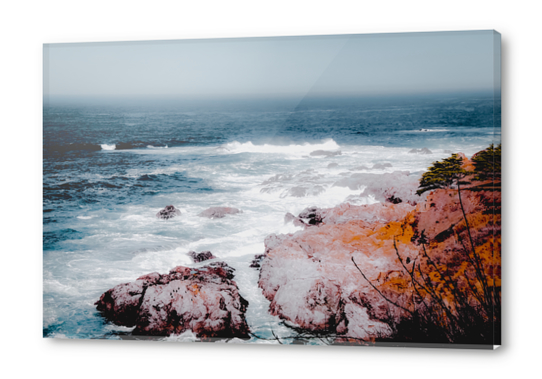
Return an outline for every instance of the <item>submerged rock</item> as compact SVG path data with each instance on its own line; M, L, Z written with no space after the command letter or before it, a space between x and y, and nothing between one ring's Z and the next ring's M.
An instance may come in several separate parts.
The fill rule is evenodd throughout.
M391 163L387 163L381 164L382 163L378 163L374 165L373 165L372 169L384 169L390 167L392 167L392 165Z
M229 338L249 338L249 330L245 317L248 302L240 295L237 285L232 279L234 269L223 262L217 262L197 269L180 266L173 269L167 274L152 273L139 277L135 282L120 284L105 292L95 304L99 312L108 320L118 325L134 327L132 335L153 336L163 336L178 335L190 329L197 337L206 340Z
M320 156L331 157L339 155L342 155L341 151L329 151L321 150L317 150L310 153L310 156Z
M198 253L195 252L195 251L191 251L187 253L192 259L194 263L197 263L216 258L210 251L205 251Z
M412 149L408 152L410 153L417 154L432 154L432 151L425 147L424 148L418 149Z
M198 214L199 217L205 217L213 219L216 218L222 218L229 214L233 214L242 213L242 211L236 208L230 207L212 207Z
M181 211L177 209L172 205L168 205L163 209L159 211L156 215L157 218L164 219L169 219L179 215L181 215Z
M312 196L316 196L326 191L324 187L320 185L316 185L311 187L301 186L295 186L289 189L282 192L280 196L281 198L288 197L299 197Z
M356 171L369 170L369 167L365 166L366 165L362 165L360 166L359 166L349 169L351 171Z

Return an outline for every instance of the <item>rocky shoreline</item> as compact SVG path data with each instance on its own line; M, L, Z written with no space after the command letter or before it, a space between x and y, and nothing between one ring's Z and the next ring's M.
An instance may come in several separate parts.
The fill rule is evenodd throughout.
M332 337L335 343L368 343L378 341L409 341L404 325L415 320L429 329L420 339L460 341L468 331L461 318L465 311L481 325L493 322L488 311L487 288L500 292L500 191L488 190L482 180L474 179L460 191L456 188L436 188L428 194L415 194L419 183L405 172L379 175L379 182L367 188L381 202L368 205L341 204L331 208L309 207L296 216L288 213L283 220L303 229L289 234L272 234L265 238L265 252L258 252L249 266L260 271L257 285L270 303L268 312L296 330ZM121 284L105 292L96 304L97 308L106 319L118 325L134 327L133 335L168 336L190 331L203 340L240 338L249 339L251 335L245 316L248 303L240 294L234 278L234 269L219 261L210 251L188 253L195 263L211 259L216 261L200 268L176 267L167 274L147 274L130 283ZM216 207L201 213L201 217L218 218L241 212L234 208ZM463 170L472 170L474 162L459 154ZM452 335L447 333L454 328L461 330ZM440 335L433 328L444 330ZM346 187L356 183L343 183Z

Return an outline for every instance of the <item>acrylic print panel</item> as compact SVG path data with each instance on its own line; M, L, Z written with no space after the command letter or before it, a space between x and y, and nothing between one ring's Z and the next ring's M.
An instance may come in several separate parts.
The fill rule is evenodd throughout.
M500 344L500 35L493 31L426 33L58 44L44 45L43 172L43 335L50 338L163 340L266 344L298 344L491 348Z

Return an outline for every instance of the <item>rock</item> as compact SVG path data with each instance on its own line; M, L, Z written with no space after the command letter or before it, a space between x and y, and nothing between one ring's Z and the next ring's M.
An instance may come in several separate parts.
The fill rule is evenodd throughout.
M301 219L305 219L306 221L305 223L309 225L317 225L321 223L323 219L323 215L321 209L318 208L314 206L306 208L297 216Z
M394 197L396 196L392 194L392 195L387 198L386 201L391 203L394 204L398 204L402 202L402 201L403 200L398 197Z
M194 263L197 263L216 258L210 251L205 251L198 253L194 251L190 251L188 254L192 259Z
M374 165L373 165L372 169L384 169L389 167L393 167L392 166L390 163L386 163L382 164L380 163L378 163Z
M310 156L318 156L331 157L339 155L342 155L341 151L329 151L321 150L317 150L310 153Z
M264 256L265 258L265 254L257 254L259 255L255 255L255 257L252 261L249 267L254 268L258 268L258 270L261 266L261 261L262 263Z
M248 302L241 296L233 277L233 269L223 262L217 262L198 269L179 266L173 269L167 274L151 273L138 278L135 282L120 284L104 293L95 304L99 312L108 320L118 325L130 327L135 327L131 334L145 336L162 336L179 335L186 331L191 331L204 340L212 340L238 337L236 338L249 339L249 330L245 317Z
M280 196L281 198L288 197L299 197L312 196L316 196L326 191L324 187L320 185L315 185L311 187L301 186L295 186L289 189L282 192Z
M360 166L359 166L349 169L350 171L354 171L369 170L369 167L365 166L366 165L362 165Z
M290 222L294 222L292 223L296 226L306 226L306 224L299 218L288 212L285 216L284 219L284 223L286 224Z
M444 153L451 154L452 152L453 151L447 149L443 151Z
M327 168L334 168L339 166L338 163L332 162L331 164L330 162L327 166Z
M425 147L424 148L418 149L412 149L408 152L410 153L421 154L432 154L432 151Z
M226 215L233 214L242 213L242 211L236 208L230 207L212 207L198 214L199 217L205 217L213 219L216 218L222 218L226 216Z
M179 215L181 215L181 211L177 209L172 205L168 205L163 209L159 211L156 215L157 218L164 219L169 219Z
M341 179L334 183L333 186L346 187L355 190L364 187L364 191L359 196L366 197L370 195L374 197L376 201L384 202L392 197L401 199L404 202L414 205L421 201L426 197L425 193L420 196L416 194L419 184L419 176L415 175L411 175L408 171L393 171L395 172L382 174L366 173L354 173L347 177Z
M389 336L392 332L391 328L379 318L385 318L388 305L370 286L357 271L351 260L355 258L369 277L374 280L381 271L396 270L400 267L393 254L393 241L382 241L382 230L386 230L386 223L401 220L415 208L407 204L389 205L377 203L372 205L356 206L345 204L329 209L310 208L301 213L308 216L316 214L324 221L316 228L310 228L287 235L270 235L265 240L265 255L261 262L259 285L264 295L270 302L269 312L300 328L320 335L335 334L356 340Z
M495 290L500 292L500 246L501 240L500 191L481 191L476 183L472 183L473 192L467 184L461 190L463 210L459 202L457 189L437 189L431 192L415 206L394 194L387 197L388 202L357 206L346 203L327 209L312 207L306 209L299 215L322 220L317 228L309 227L291 234L271 234L265 240L265 254L260 263L259 285L264 296L270 301L269 310L271 314L280 317L286 324L317 336L334 335L336 343L361 343L378 340L393 341L404 333L414 342L421 330L413 330L409 320L413 311L437 312L438 327L455 329L447 314L459 315L466 303L484 320L484 312L477 288L482 288L478 278L482 275L487 283L495 283ZM411 275L425 283L430 283L432 291L419 291L421 285L415 286ZM473 261L468 247L471 238L476 247L478 262ZM453 293L440 289L446 282L453 288ZM469 231L466 230L463 209L469 220ZM461 155L465 168L472 163ZM431 292L437 288L440 292L438 296ZM448 307L442 308L442 297ZM420 274L413 274L415 266Z

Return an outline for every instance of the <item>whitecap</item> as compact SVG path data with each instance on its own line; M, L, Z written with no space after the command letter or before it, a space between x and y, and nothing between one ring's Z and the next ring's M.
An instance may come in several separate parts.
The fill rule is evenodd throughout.
M296 155L307 155L314 151L320 150L327 151L338 151L341 147L332 139L327 139L319 143L315 143L313 144L309 143L285 145L273 145L271 144L255 145L250 141L243 143L236 141L229 143L220 146L217 150L231 154L248 153L283 154Z
M100 145L102 149L103 150L115 150L116 146L115 144L102 144Z

